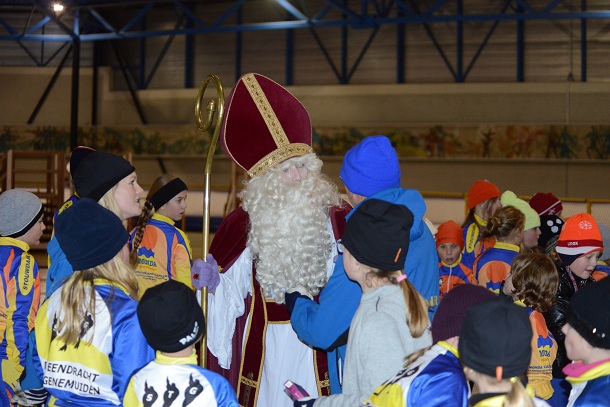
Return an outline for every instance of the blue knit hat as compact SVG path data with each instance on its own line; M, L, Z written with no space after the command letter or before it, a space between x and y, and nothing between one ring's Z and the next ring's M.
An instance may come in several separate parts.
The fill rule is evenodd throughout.
M400 186L401 173L397 155L389 140L386 136L371 136L364 139L346 153L340 173L340 177L348 189L353 193L367 197L374 195L378 192L386 189Z
M54 229L58 243L75 271L80 271L90 269L107 262L116 256L127 243L129 236L119 217L90 198L82 198L66 210L63 215L56 218Z

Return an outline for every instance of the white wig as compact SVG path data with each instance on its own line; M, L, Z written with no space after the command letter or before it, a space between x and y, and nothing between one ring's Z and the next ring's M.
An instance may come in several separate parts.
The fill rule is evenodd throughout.
M313 154L307 154L303 156L292 158L271 168L264 174L255 177L248 181L240 195L244 210L249 214L250 224L248 243L255 257L257 271L256 277L263 290L265 296L283 304L286 290L299 285L308 289L312 295L317 295L327 280L327 261L330 257L335 240L329 225L329 209L342 203L336 186L321 173L322 161ZM306 168L309 172L300 182L288 183L283 180L282 174L293 165Z

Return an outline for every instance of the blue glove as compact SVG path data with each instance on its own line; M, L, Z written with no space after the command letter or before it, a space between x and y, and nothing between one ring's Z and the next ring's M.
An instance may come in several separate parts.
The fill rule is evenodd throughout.
M218 264L210 252L206 257L206 261L199 259L195 260L191 269L191 277L193 286L197 289L200 289L207 286L209 291L214 291L220 283L220 277Z
M312 397L307 397L302 399L294 401L293 403L293 407L313 407L316 399Z

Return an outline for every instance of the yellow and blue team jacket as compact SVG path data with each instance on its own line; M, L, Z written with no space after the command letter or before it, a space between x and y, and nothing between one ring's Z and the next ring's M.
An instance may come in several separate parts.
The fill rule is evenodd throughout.
M473 270L475 258L477 254L475 250L481 239L481 235L482 231L479 226L480 224L484 229L488 223L486 221L474 213L474 216L477 222L472 221L465 225L464 224L463 231L464 245L462 262L469 268Z
M592 275L595 280L598 281L606 277L610 274L610 266L606 263L608 262L604 261L598 260L597 265Z
M50 394L49 406L67 405L92 406L116 406L121 405L131 374L154 359L154 352L147 343L140 328L136 313L137 301L130 297L123 288L104 279L95 279L89 295L95 295L95 315L87 315L81 323L81 335L76 344L68 344L58 339L57 325L61 318L61 290L55 293L41 306L35 325L37 358L34 363L46 389Z
M136 277L138 281L139 293L140 298L147 289L170 279L180 281L193 289L191 278L192 252L189 239L183 231L174 226L174 221L162 215L155 213L145 227L144 234L138 250L138 264L136 268ZM133 247L134 229L130 237L130 247Z
M46 288L46 296L50 297L74 271L71 265L68 261L54 234L51 239L47 244L48 262L49 267L47 271ZM54 223L57 216L61 216L64 212L66 210L76 203L79 199L76 195L72 195L69 199L65 201L55 214L53 219Z
M568 405L583 407L599 407L608 405L608 394L610 394L610 361L606 359L586 365L582 362L574 362L566 366L563 370L567 377L567 381L572 384L572 388Z
M436 407L447 406L464 407L468 406L468 399L470 395L470 389L459 360L457 349L445 341L439 341L416 360L398 372L391 378L377 388L363 406L370 407L415 407L419 406Z
M467 284L477 284L473 274L473 271L464 264L462 260L462 253L457 261L450 265L447 264L442 261L439 261L439 278L440 300L453 288L458 285Z
M484 287L498 294L502 283L511 269L514 257L518 255L520 251L520 247L513 244L501 242L496 242L493 248L488 250L479 257L474 273L476 279L479 285Z
M552 373L552 366L557 354L557 342L547 327L544 317L541 313L528 307L521 301L515 301L515 304L528 308L529 317L533 332L533 336L531 344L532 351L532 355L529 366L527 371L528 387L535 390L535 395L542 399L547 400L553 395L554 391L551 385Z
M25 357L28 344L29 333L33 328L40 301L40 280L38 266L33 256L28 253L29 245L21 240L7 237L0 237L0 262L2 285L0 292L0 362L1 366L0 381L1 389L0 401L9 405L6 397L12 396L15 387L25 367Z
M197 365L197 356L194 350L191 356L177 358L169 357L157 351L156 359L134 374L130 381L124 400L124 406L135 407L207 406L212 407L239 407L235 391L224 377L201 367Z

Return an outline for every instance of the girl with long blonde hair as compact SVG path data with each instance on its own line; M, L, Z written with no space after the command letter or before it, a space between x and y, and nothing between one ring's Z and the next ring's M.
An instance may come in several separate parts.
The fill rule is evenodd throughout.
M103 207L114 213L122 222L140 214L139 200L143 190L138 183L135 168L123 157L101 151L93 151L86 155L80 162L72 177L78 199L89 198L97 202ZM66 259L63 249L54 236L48 244L47 249L49 256L49 267L46 284L46 295L49 296L62 285L74 270ZM55 221L63 215L65 211L73 205L76 200L68 200L58 212Z
M128 261L128 235L121 221L116 215L93 200L84 197L57 218L55 226L56 237L74 271L61 287L45 301L38 314L35 324L36 345L39 363L35 363L39 377L43 377L45 389L51 394L49 405L76 403L80 405L120 406L131 373L154 358L154 352L148 345L140 329L136 314L137 302L137 283Z

